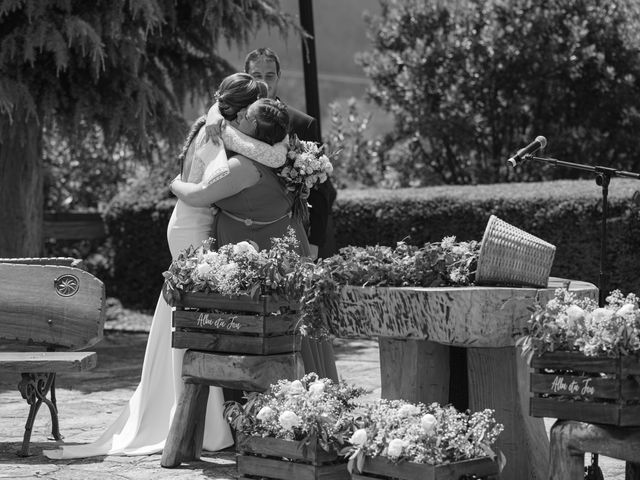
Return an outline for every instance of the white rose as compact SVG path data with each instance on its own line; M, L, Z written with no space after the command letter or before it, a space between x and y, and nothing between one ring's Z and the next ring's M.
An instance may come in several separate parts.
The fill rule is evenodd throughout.
M196 269L197 275L200 278L206 279L210 274L212 270L211 266L205 263L203 264L199 264Z
M592 313L592 321L597 324L609 322L615 312L605 308L596 308Z
M252 244L247 241L243 241L233 245L233 252L235 255L246 254L250 254L257 253L257 251Z
M434 433L436 428L437 422L435 416L431 414L425 414L421 419L421 427L426 435L430 435Z
M389 443L387 451L387 455L390 457L399 457L402 453L404 446L405 442L403 440L399 439L394 439L389 442Z
M635 305L630 303L626 303L616 311L616 315L619 316L624 316L628 314L633 313L636 311Z
M567 324L569 328L575 328L577 323L583 323L585 318L585 311L577 305L571 305L566 309L565 313L567 317Z
M358 446L362 446L366 443L367 439L367 433L365 429L359 429L354 432L348 442L354 445Z
M217 252L213 251L209 251L203 255L203 260L208 263L216 263L218 259L219 255Z
M411 404L406 404L404 405L403 405L399 408L398 413L401 417L407 417L418 414L420 411L419 407L416 406Z
M306 390L303 384L299 380L295 380L290 383L289 387L288 392L291 395L296 395L304 393Z
M293 430L293 428L299 426L301 422L300 418L292 411L285 411L279 415L279 422L282 427L286 430Z
M266 421L270 419L274 414L274 413L273 409L267 406L263 406L260 410L257 415L257 418L262 421Z
M309 385L309 391L312 396L317 396L321 395L324 391L325 390L325 386L324 382L318 381L316 381Z

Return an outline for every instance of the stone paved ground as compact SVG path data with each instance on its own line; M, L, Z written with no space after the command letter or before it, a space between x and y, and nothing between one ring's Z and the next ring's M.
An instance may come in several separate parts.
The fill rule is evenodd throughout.
M32 457L22 458L15 455L21 444L27 407L15 387L19 379L14 374L0 373L0 479L98 480L191 479L236 479L234 452L206 453L200 461L173 469L160 468L160 455L137 457L125 457L111 456L77 460L52 461L41 455L42 448L51 448L54 443L46 439L50 429L47 419L48 413L45 409L38 415L32 438ZM143 315L136 318L124 318L108 323L105 338L94 348L98 353L98 368L82 374L64 374L59 377L57 392L62 434L68 439L80 442L92 441L114 419L137 385L146 342L146 333L140 333L148 324L148 317ZM377 342L363 340L336 340L338 370L344 379L371 389L370 398L380 398L380 377ZM603 458L601 462L607 480L624 480L624 464L620 461Z

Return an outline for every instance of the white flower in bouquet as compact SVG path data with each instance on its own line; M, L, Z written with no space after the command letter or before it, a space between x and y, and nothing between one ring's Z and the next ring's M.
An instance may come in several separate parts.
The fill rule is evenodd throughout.
M301 420L296 413L287 410L281 413L278 420L283 429L288 430L292 430L301 424Z
M366 429L359 429L354 432L348 442L354 445L358 446L362 446L366 443L367 439L367 433Z
M290 383L288 391L289 396L290 395L298 395L302 394L306 392L306 390L303 384L299 380L295 380Z
M317 396L321 395L324 391L325 390L325 386L324 382L320 381L317 381L310 384L308 389L311 395L313 396Z
M614 314L614 312L606 308L596 308L592 313L592 323L596 324L596 325L608 322L610 321Z
M273 409L268 406L263 406L260 410L256 416L259 420L263 421L267 421L271 419L274 415L275 413Z
M205 253L204 253L202 257L202 260L207 263L212 264L218 263L220 259L220 256L217 252L213 251L209 251Z
M212 268L208 263L202 263L198 265L196 269L196 273L197 277L204 280L208 279L211 274L213 269Z
M567 317L567 326L572 329L576 327L579 324L583 324L585 319L586 313L582 308L576 305L571 305L566 309L565 313Z
M416 415L420 413L420 408L417 406L413 404L405 404L400 407L398 411L398 415L402 417L408 417Z
M248 255L250 256L258 253L258 249L251 243L247 241L243 241L233 245L233 251L234 255Z
M401 439L395 438L390 441L387 450L387 455L392 458L396 458L401 456L406 443Z
M637 313L637 310L634 304L628 303L626 303L614 313L618 316L625 316L629 314L636 313Z
M421 427L425 434L430 435L434 434L436 429L437 424L437 420L435 416L431 414L424 414L421 419Z

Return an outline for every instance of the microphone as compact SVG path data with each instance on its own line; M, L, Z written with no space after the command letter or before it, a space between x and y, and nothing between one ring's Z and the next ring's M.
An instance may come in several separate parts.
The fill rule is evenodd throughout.
M537 136L534 141L525 147L519 150L513 157L509 158L507 162L513 167L524 160L523 156L533 153L547 145L547 141L545 137L541 136Z

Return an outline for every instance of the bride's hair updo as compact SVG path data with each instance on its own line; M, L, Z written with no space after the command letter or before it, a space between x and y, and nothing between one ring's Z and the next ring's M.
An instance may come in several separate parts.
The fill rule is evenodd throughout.
M279 100L268 98L260 98L249 107L248 113L254 121L256 129L255 138L268 144L272 145L283 140L287 134L289 129L289 117L286 105Z
M235 120L238 111L248 106L260 98L266 97L268 90L266 83L254 79L251 75L244 73L235 73L224 78L220 84L218 89L214 94L214 101L218 102L220 112L226 120ZM206 115L196 120L188 133L178 158L180 165L183 165L188 150L192 142L206 122Z
M214 93L214 98L218 103L219 111L226 120L235 120L239 110L246 107L259 98L266 97L268 89L266 84L262 81L256 80L250 75L245 73L235 73L224 78L220 84L218 90Z

